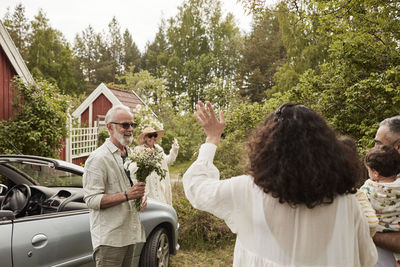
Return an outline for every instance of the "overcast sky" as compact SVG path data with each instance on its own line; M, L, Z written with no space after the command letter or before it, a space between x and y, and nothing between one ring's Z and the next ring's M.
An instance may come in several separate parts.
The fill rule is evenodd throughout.
M141 52L143 52L147 42L153 41L162 17L167 19L173 17L178 13L177 7L183 3L183 0L111 0L15 0L0 0L0 19L4 17L7 7L13 12L16 5L22 3L25 7L26 15L30 21L38 12L40 7L44 10L49 20L52 27L61 31L69 42L72 43L76 34L80 33L90 25L98 32L107 31L107 26L114 15L120 24L122 33L126 29L128 29ZM245 14L243 7L234 0L221 0L224 14L228 12L233 13L240 28L247 33L250 29L251 17Z

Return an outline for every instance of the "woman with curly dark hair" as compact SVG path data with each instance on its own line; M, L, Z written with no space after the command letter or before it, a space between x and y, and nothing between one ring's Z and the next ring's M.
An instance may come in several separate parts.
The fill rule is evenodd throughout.
M206 103L208 109L199 101L195 116L207 135L206 143L201 146L198 158L184 175L183 182L186 195L194 207L211 213L224 220L233 232L237 234L233 264L237 266L374 266L377 260L377 252L369 233L369 227L354 196L355 184L363 171L356 152L339 140L323 118L311 109L300 104L286 103L266 118L265 122L256 130L250 142L248 174L225 180L219 180L219 172L212 163L219 140L225 126L225 119L221 111L218 120L209 102Z

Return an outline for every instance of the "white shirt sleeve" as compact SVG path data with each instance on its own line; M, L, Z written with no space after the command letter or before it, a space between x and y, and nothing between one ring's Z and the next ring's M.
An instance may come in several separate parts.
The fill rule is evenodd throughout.
M168 166L172 165L175 161L177 157L179 149L179 147L173 144L170 150L168 155L165 155L166 161Z
M106 175L103 168L104 164L103 160L98 158L94 159L90 157L86 162L84 171L83 176L83 180L84 200L90 209L96 210L100 210L101 201L103 196L105 192L106 185L105 178Z
M200 148L198 158L190 167L183 176L183 184L186 196L194 208L209 212L225 221L232 231L235 232L235 227L232 219L235 208L235 201L236 199L233 195L234 190L233 189L234 186L233 179L220 180L220 175L218 169L214 166L213 161L216 149L215 144L205 143Z

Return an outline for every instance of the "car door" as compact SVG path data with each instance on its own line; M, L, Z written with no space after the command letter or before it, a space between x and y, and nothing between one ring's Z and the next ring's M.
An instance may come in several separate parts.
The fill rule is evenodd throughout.
M89 221L89 213L88 209L83 209L60 211L57 208L53 211L42 212L39 214L20 217L10 221L0 220L0 266L24 267L29 266L95 266L92 257L92 248ZM33 181L29 177L39 178L43 183L43 189L45 185L53 186L52 179L62 184L64 183L73 182L70 178L81 180L81 174L79 170L73 169L63 166L59 169L55 160L28 156L3 156L0 157L0 168L1 182L10 186L23 183L33 186ZM49 188L50 192L62 191L63 187L56 187L53 191ZM68 187L72 191L74 187ZM72 175L66 175L70 173L75 173ZM11 259L7 260L7 255ZM63 176L65 180L61 181ZM7 243L2 240L8 240Z
M92 248L89 225L89 220L88 211L75 211L71 212L62 212L55 214L41 215L18 219L14 221L14 226L12 242L14 267L37 266L94 266L92 259Z
M11 247L12 239L11 241L12 231L12 221L10 220L1 220L0 223L0 253L1 265L4 266L12 266L12 252Z

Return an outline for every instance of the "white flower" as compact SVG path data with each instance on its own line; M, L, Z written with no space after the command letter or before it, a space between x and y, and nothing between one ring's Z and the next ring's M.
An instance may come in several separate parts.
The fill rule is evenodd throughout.
M137 163L135 162L133 162L129 164L128 169L129 170L131 175L132 175L137 172L138 168Z
M129 169L129 165L132 163L132 159L131 161L128 157L125 161L124 166L123 164L124 168L124 169L128 170Z
M140 112L142 109L142 105L141 104L137 104L135 108L136 113L137 112Z
M131 175L137 172L138 168L137 163L132 161L132 160L128 158L128 160L127 158L124 164L124 169L129 170Z

